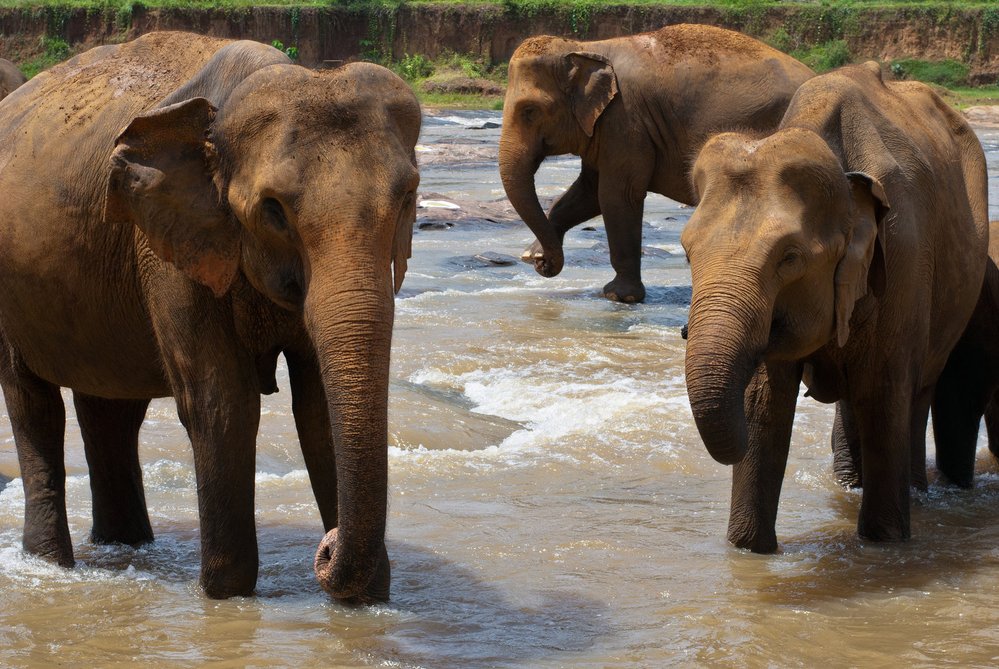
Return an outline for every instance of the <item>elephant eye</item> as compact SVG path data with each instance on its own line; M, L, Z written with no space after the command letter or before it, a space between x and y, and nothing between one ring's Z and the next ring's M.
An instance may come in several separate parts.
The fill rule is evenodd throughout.
M280 231L284 231L288 229L288 223L282 206L275 198L265 198L261 205L261 220L272 227Z
M798 248L793 247L785 250L778 265L778 271L785 272L793 272L800 268L800 266L803 261L803 256L801 252Z
M524 123L533 123L539 114L539 109L533 105L524 105L519 111L520 117Z

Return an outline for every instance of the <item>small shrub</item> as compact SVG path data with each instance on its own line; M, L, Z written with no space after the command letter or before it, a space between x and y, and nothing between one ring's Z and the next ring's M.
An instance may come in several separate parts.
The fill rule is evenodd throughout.
M770 46L785 53L790 53L794 47L794 42L792 38L785 28L782 26L776 29L766 41Z
M43 36L42 43L45 59L50 61L57 62L67 59L70 54L70 46L65 40L55 37Z
M823 44L814 46L804 51L796 51L790 54L817 72L824 72L850 63L852 58L845 40L833 40Z
M966 85L970 67L956 60L928 61L913 59L901 59L893 62L890 69L895 76L900 79L908 79L937 84L949 88L953 88Z
M283 52L293 61L297 61L299 56L299 49L295 46L291 46L285 47L283 43L279 40L276 39L272 41L271 46L278 50Z
M427 57L421 54L416 54L412 55L406 55L402 60L395 64L392 68L399 76L408 81L414 81L427 78L433 74L435 70L434 65Z

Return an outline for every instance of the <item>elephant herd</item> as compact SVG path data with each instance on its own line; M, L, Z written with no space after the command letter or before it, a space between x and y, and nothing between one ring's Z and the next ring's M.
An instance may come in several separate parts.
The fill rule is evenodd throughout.
M164 31L88 51L35 77L0 101L0 380L16 443L25 500L24 550L67 567L75 563L65 507L64 409L60 388L71 389L84 443L93 498L92 542L138 544L152 540L138 457L138 433L151 398L174 397L194 452L201 536L201 586L210 598L251 594L257 581L258 556L254 522L254 459L261 395L274 392L277 357L286 356L299 441L325 531L314 561L318 583L336 600L365 603L388 600L391 566L385 546L389 362L394 306L410 257L419 173L415 153L422 112L409 86L385 68L360 62L318 73L299 66L269 45ZM595 42L536 36L524 42L511 58L498 166L509 199L538 241L523 254L544 277L562 271L564 234L582 222L602 214L616 277L602 290L609 299L639 303L646 296L640 272L643 199L651 191L697 207L680 238L693 275L685 371L697 430L713 459L734 466L728 538L737 546L768 553L777 548L775 521L800 383L819 401L838 404L832 439L836 472L864 489L857 532L872 541L908 539L910 486L926 485L924 432L932 405L939 471L958 485L971 485L979 422L985 414L992 452L999 456L999 227L988 234L985 154L967 123L924 84L883 81L879 65L866 62L818 76L794 59L742 34L707 26L677 24L651 33ZM534 189L534 174L546 156L572 153L582 158L580 176L546 214Z

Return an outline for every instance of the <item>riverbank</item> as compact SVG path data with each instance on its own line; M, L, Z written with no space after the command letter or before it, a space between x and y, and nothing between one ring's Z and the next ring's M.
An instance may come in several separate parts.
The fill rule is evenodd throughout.
M437 107L498 108L506 78L504 64L524 37L543 33L598 39L656 29L666 24L686 22L708 23L745 32L791 54L820 71L849 62L873 58L885 63L896 77L931 81L954 91L950 101L959 106L999 102L999 7L990 2L870 2L863 0L782 3L759 0L673 0L668 4L631 0L626 4L593 0L478 0L474 3L373 0L326 7L307 0L269 0L268 6L253 6L241 0L224 0L211 7L201 0L152 0L146 3L114 0L77 0L63 3L44 0L0 0L0 55L19 63L29 76L80 51L101 44L121 42L153 30L183 30L279 44L304 65L324 68L350 60L365 59L387 64L411 81L425 104ZM432 74L411 71L415 57L432 66ZM438 66L457 54L461 62L450 68Z

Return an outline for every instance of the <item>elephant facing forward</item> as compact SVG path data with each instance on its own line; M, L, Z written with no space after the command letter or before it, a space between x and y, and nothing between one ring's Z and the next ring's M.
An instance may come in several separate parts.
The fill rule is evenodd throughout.
M212 598L250 594L259 571L253 500L255 442L262 394L275 391L275 361L282 352L288 360L294 415L307 468L326 531L315 562L320 584L335 598L368 601L388 598L389 564L384 543L387 485L387 391L394 294L403 279L410 250L417 174L414 150L422 119L418 103L405 83L383 67L362 63L319 74L291 64L283 53L259 43L227 41L181 33L151 33L132 42L92 50L31 80L5 108L0 127L0 323L0 380L12 422L25 492L24 548L66 566L74 562L65 509L63 450L64 410L58 387L72 388L91 476L95 541L137 543L151 539L137 455L137 434L150 398L173 396L192 443L197 480L201 538L201 585Z
M986 169L982 147L965 121L925 85L913 82L883 83L877 63L866 63L812 78L797 91L777 132L767 137L729 133L713 137L699 154L692 174L700 203L680 238L690 261L693 287L686 357L686 382L693 415L706 448L717 461L735 465L728 536L735 545L766 553L776 549L775 521L800 381L821 402L837 402L848 433L856 436L862 463L863 496L858 524L859 535L874 540L906 540L909 536L910 453L921 451L934 385L972 313L982 284L988 239Z
M615 278L603 288L604 295L613 300L640 303L646 294L640 275L643 205L647 192L655 192L690 205L698 201L688 179L691 162L711 133L740 129L763 132L774 131L796 89L814 73L789 56L743 34L704 25L672 25L655 32L594 42L581 42L546 36L530 38L518 48L510 61L498 165L507 197L538 240L524 255L543 276L555 276L563 269L563 237L569 229L595 216L603 215ZM546 156L573 154L581 156L581 174L546 216L536 195L534 175Z

